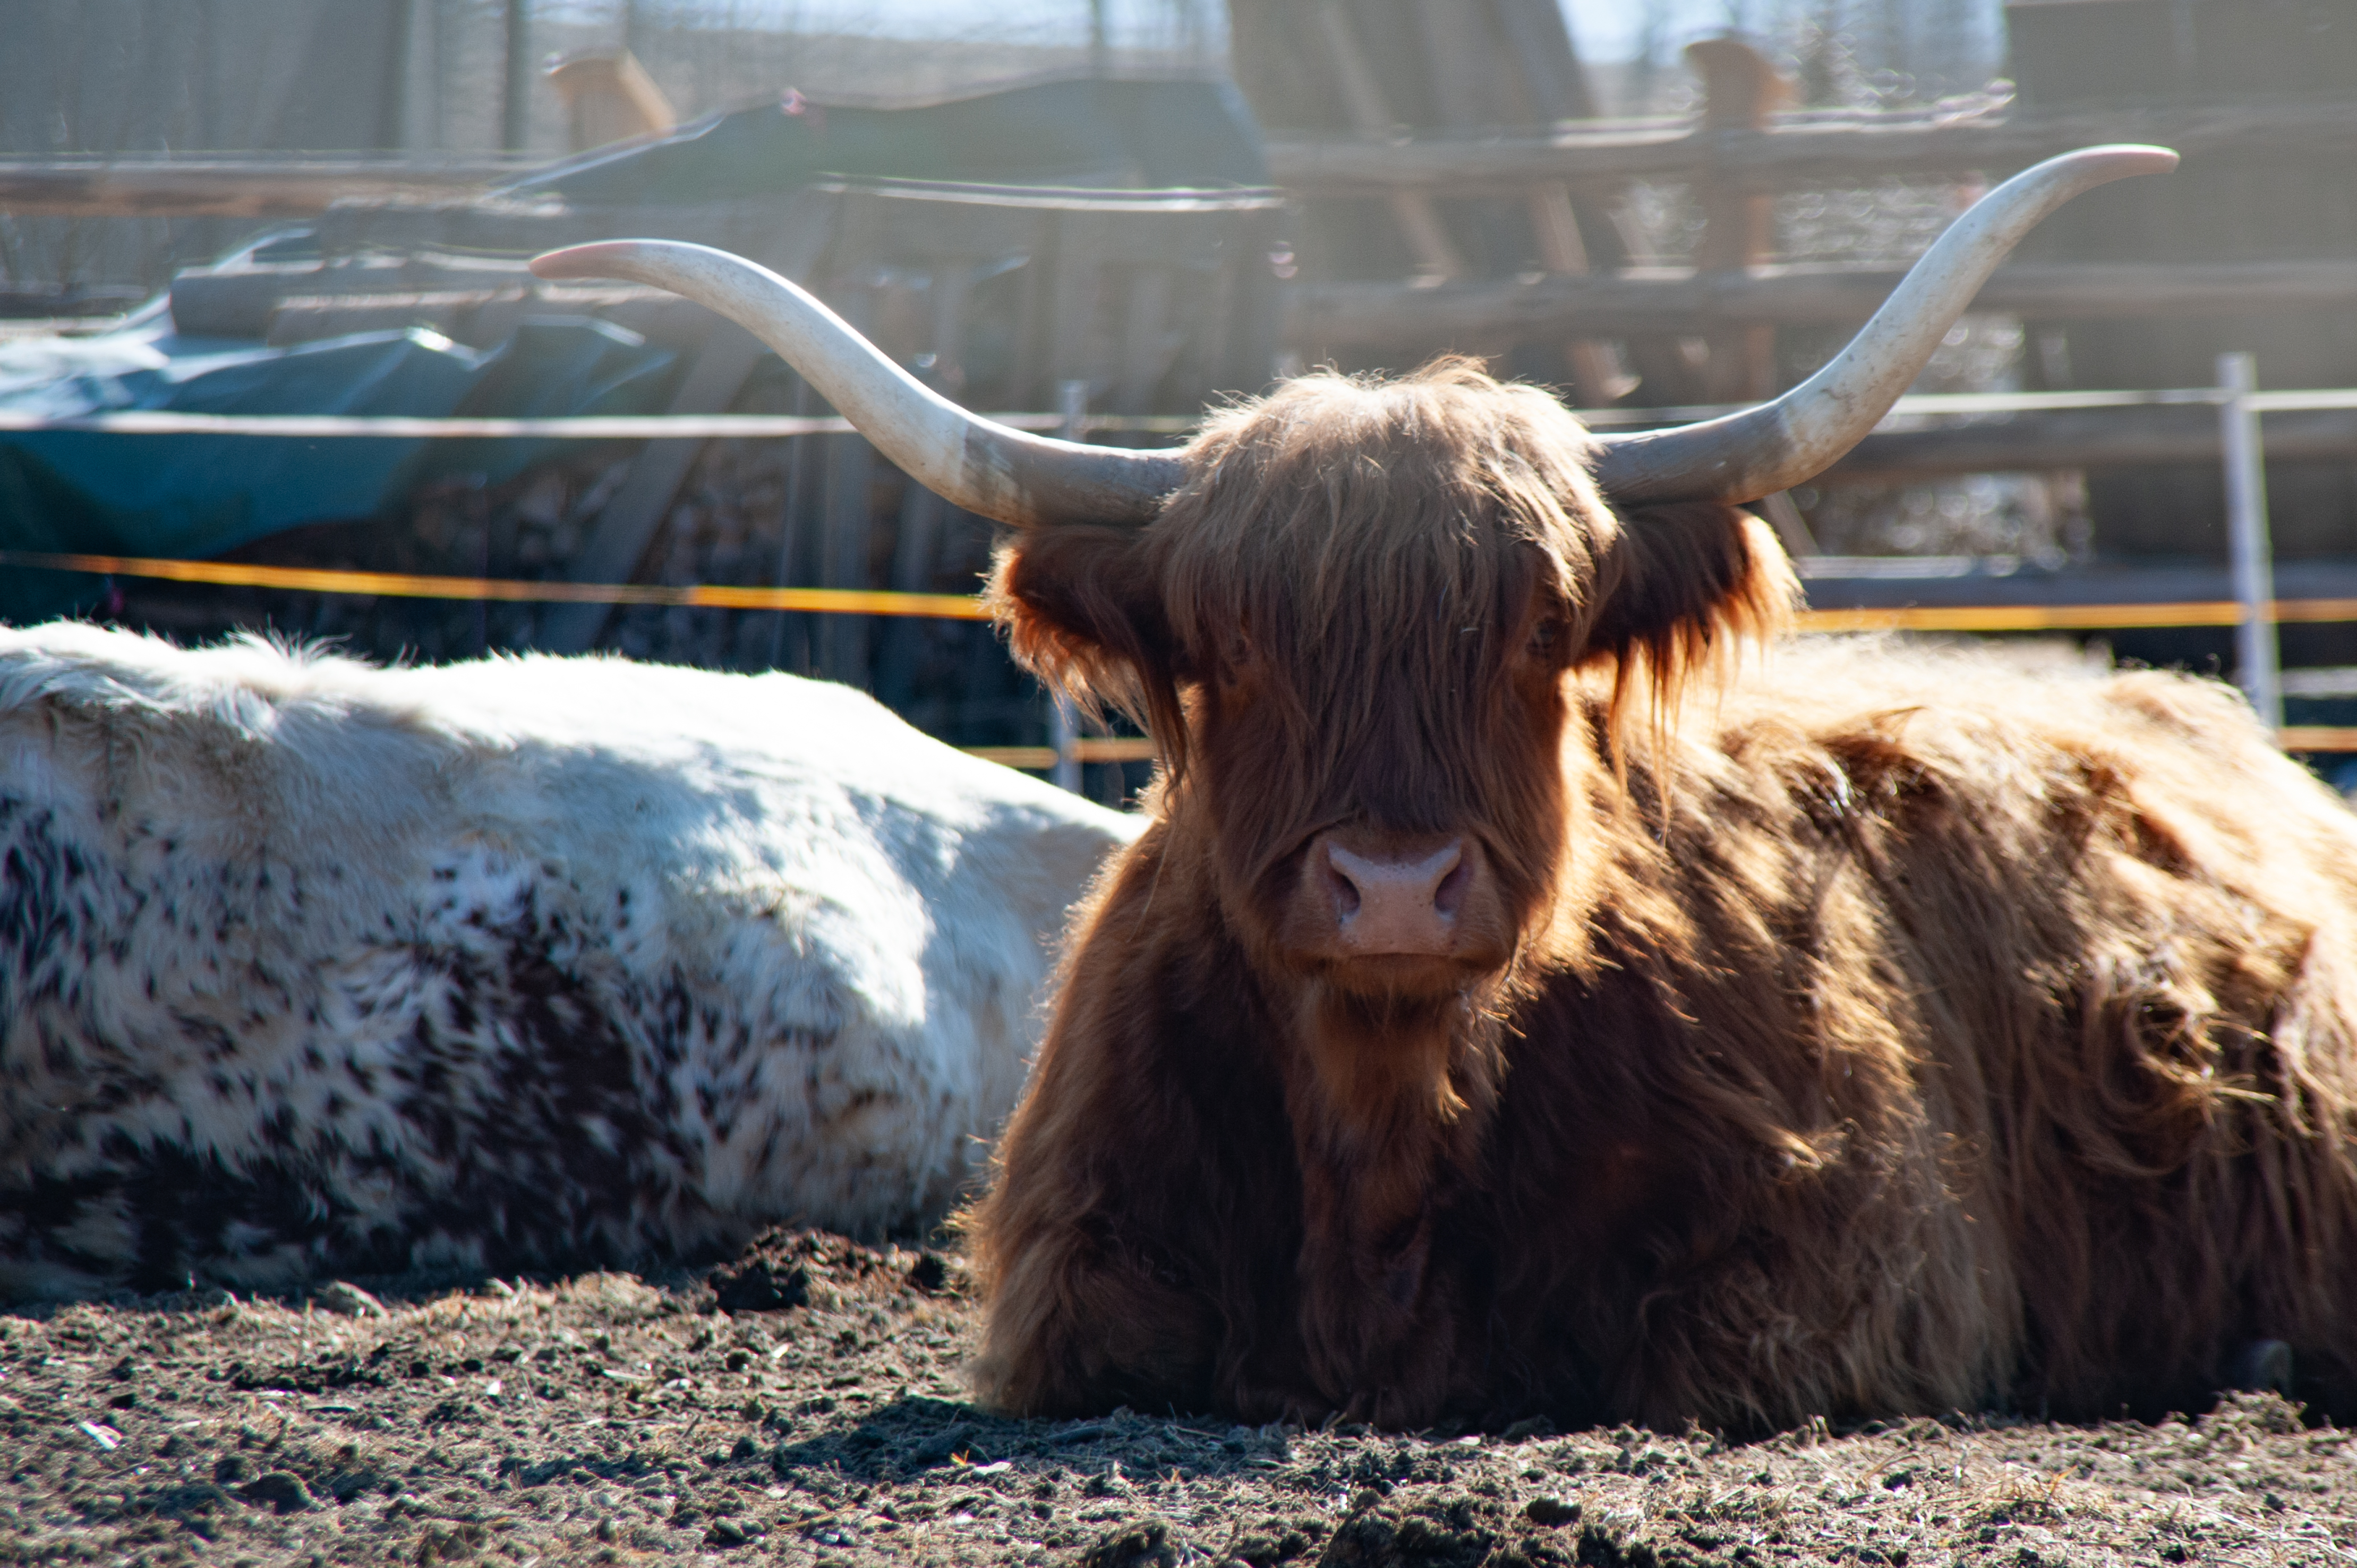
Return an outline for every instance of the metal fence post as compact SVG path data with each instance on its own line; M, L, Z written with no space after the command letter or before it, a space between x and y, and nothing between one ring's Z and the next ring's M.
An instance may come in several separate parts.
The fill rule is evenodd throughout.
M1071 702L1060 693L1053 696L1050 741L1056 755L1049 779L1056 786L1077 793L1082 789L1082 768L1078 754L1079 729L1078 715ZM1058 385L1062 438L1077 443L1084 439L1083 422L1086 414L1089 382L1080 378L1063 381Z
M2283 724L2275 610L2275 594L2259 414L2250 400L2256 389L2255 360L2248 352L2219 355L2217 369L2233 580L2241 612L2237 628L2237 681L2260 719L2273 732Z

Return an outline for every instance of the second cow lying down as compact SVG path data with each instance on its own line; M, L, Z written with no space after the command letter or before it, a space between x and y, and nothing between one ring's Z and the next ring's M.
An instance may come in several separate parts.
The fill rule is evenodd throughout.
M81 625L0 633L0 1296L210 1282L275 1288L319 1274L449 1265L502 1270L622 1263L707 1253L787 1219L867 1232L936 1217L954 1199L1020 1087L1050 945L1101 858L1131 835L1124 818L927 739L855 691L778 675L754 679L599 660L531 659L394 671L246 641L198 651Z

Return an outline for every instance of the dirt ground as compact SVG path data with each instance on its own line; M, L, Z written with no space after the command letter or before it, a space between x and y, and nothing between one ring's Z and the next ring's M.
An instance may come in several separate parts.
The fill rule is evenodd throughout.
M2239 1396L2192 1421L2068 1428L1992 1415L1792 1434L1747 1446L1630 1430L1397 1436L1345 1428L1321 1432L1132 1414L1067 1423L1000 1421L964 1403L957 1373L974 1325L956 1261L800 1233L776 1237L713 1276L595 1274L554 1283L368 1282L285 1302L189 1294L0 1312L0 1563L299 1564L481 1563L1080 1563L1093 1568L1200 1563L1650 1567L1688 1563L1915 1565L2357 1562L2357 1454L2344 1432L2309 1428L2274 1395Z

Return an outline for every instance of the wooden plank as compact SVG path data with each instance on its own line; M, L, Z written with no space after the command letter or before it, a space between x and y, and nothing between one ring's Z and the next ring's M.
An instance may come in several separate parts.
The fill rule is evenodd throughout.
M1159 756L1151 738L1129 736L1102 737L1082 736L1074 745L1076 758L1082 762L1117 763L1155 760ZM964 746L965 754L1023 770L1045 772L1052 768L1059 758L1055 747L1043 746Z
M261 218L311 216L345 199L437 200L464 196L545 163L545 159L355 160L278 160L226 158L0 160L0 209L12 215L152 216Z
M1814 484L1896 483L1974 473L2219 464L2222 459L2216 411L2203 407L2153 407L2017 414L1922 430L1873 432ZM2357 460L2357 409L2280 413L2265 415L2263 428L2268 463Z
M1525 199L1526 211L1542 260L1550 274L1584 277L1591 271L1567 184L1551 181L1534 188ZM1563 345L1575 392L1583 404L1600 406L1613 403L1634 384L1622 371L1612 344L1606 340L1574 336Z
M1533 280L1418 285L1387 283L1325 283L1297 285L1288 303L1286 340L1301 351L1394 348L1406 351L1510 337L1702 330L1720 321L1840 326L1865 321L1905 274L1900 270L1810 265L1753 268L1740 273L1552 276ZM2018 263L1997 269L1972 307L2045 319L2089 319L2343 308L2357 304L2357 261L2310 261L2205 264L2121 263Z
M1861 183L1894 175L2012 170L2073 148L2106 142L2152 142L2175 147L2188 157L2333 163L2357 155L2357 100L2113 108L2096 112L2021 112L1946 120L1914 113L1863 114L1845 120L1787 117L1761 130L1710 129L1688 120L1567 124L1545 133L1401 139L1281 134L1267 142L1272 177L1298 195L1329 197L1423 189L1458 195L1516 189L1541 179L1613 183L1634 179L1686 179L1707 174L1724 185L1765 190Z
M2107 618L2113 625L2233 626L2241 617L2224 562L2159 565L2093 565L2050 572L1993 569L1990 562L1972 557L1820 557L1798 564L1812 611L1822 613L1901 609L1959 615L2034 609L2076 618L2084 625ZM2357 557L2292 558L2277 562L2275 614L2281 622L2322 623L2357 619Z
M1723 184L1769 190L1858 182L1896 175L2012 169L2079 146L2111 141L2155 141L2197 157L2330 163L2357 156L2357 99L2115 108L2094 112L2021 112L1944 120L1915 113L1772 120L1765 131L1703 130L1691 121L1567 122L1552 130L1393 140L1380 128L1350 136L1277 133L1266 144L1274 179L1299 195L1378 196L1394 188L1455 195L1516 192L1538 180L1612 184L1634 178L1684 179L1709 170ZM299 159L228 156L0 159L0 210L20 215L277 217L312 215L342 199L449 199L543 166L541 159Z

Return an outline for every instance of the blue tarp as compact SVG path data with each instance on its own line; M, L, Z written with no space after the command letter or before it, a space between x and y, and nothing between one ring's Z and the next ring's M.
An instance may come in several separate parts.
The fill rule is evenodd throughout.
M655 413L664 405L676 356L608 323L576 317L528 319L505 345L482 353L422 329L370 332L288 349L177 336L167 312L153 309L127 329L97 337L0 345L0 409L59 418L135 409L207 413L448 416ZM0 544L15 549L193 558L210 557L299 523L382 516L421 480L466 472L503 479L548 451L548 442L33 432L0 435ZM89 576L16 572L0 575L0 617L20 621L60 613L97 591Z

